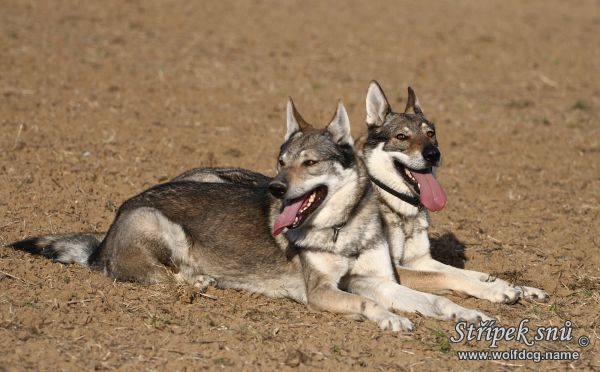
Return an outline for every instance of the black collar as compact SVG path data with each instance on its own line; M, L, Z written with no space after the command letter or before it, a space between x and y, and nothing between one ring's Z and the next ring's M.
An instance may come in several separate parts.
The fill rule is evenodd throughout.
M419 198L414 196L405 194L397 191L388 186L378 179L370 175L369 176L372 182L380 188L392 195L400 199L405 202L410 204L416 207L421 208L422 205Z

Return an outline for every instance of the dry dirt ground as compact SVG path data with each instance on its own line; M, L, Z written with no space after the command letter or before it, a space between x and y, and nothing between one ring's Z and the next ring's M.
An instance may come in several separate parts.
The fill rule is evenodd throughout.
M566 362L462 362L457 357L458 350L487 350L486 342L448 343L454 324L409 315L417 327L412 334L382 332L372 322L357 322L336 315L310 312L300 304L233 291L210 289L208 298L176 285L146 286L113 282L99 273L0 248L0 370L149 369L234 369L251 370L292 369L440 370L453 369L599 369L600 207L600 3L591 0L557 1L284 2L280 1L193 2L175 1L46 1L0 0L0 241L3 245L33 234L107 230L118 204L141 190L198 165L236 165L272 174L277 151L284 132L284 104L290 94L307 119L320 124L329 119L340 96L346 103L356 136L364 131L364 97L369 79L378 78L397 109L403 108L407 84L415 88L428 115L436 123L445 161L438 175L449 196L449 206L433 217L432 243L442 260L466 258L464 266L547 289L553 297L548 304L495 305L482 300L451 297L458 302L497 317L501 324L515 326L523 318L531 319L530 328L574 322L574 339L569 342L541 342L530 348L515 342L503 342L498 349L571 350L582 352L581 360ZM576 337L590 336L591 346L579 348Z

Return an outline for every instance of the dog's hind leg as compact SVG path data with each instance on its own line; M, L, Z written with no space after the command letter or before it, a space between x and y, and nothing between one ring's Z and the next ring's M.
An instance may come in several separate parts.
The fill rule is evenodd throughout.
M99 255L97 264L111 277L121 281L132 281L150 284L161 282L169 278L177 268L176 262L180 261L188 255L189 245L184 232L181 226L170 221L161 212L153 208L145 207L126 211L121 214L113 224L104 242L104 247Z
M206 275L190 274L192 275L186 273L186 270L181 270L175 275L175 279L179 282L185 282L191 285L196 288L203 293L207 290L208 287L217 285L217 282L215 278Z

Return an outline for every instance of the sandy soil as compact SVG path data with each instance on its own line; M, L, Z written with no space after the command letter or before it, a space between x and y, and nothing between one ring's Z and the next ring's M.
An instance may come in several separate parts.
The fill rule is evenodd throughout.
M397 109L403 108L407 84L415 88L428 115L437 125L445 162L438 175L450 198L448 208L433 216L433 247L457 259L464 251L464 266L544 288L553 295L549 304L496 305L481 300L452 297L455 301L498 317L500 323L515 326L523 318L531 319L531 328L573 322L575 339L569 342L541 342L527 350L581 350L582 359L572 362L465 362L457 360L457 350L486 350L485 342L448 343L454 324L409 315L417 327L412 335L383 332L370 322L356 322L333 314L309 312L303 305L234 291L209 290L206 298L185 287L117 283L82 267L66 266L5 248L0 249L0 369L238 369L249 370L292 369L383 370L600 368L598 341L600 213L600 7L598 1L522 1L319 2L239 1L235 2L115 1L94 2L1 0L0 9L0 241L2 245L33 234L106 230L119 203L145 188L197 165L236 165L272 174L275 156L284 132L284 104L290 94L306 118L319 124L330 118L338 97L346 103L356 136L364 131L364 97L369 79L378 78ZM588 335L593 343L584 349L577 345L577 336ZM503 342L499 349L524 348L520 343Z

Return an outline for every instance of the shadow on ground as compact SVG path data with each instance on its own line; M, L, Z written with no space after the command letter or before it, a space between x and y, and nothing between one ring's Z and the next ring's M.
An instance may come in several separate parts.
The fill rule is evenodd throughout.
M449 265L459 268L464 269L467 258L465 254L465 250L466 246L452 233L447 233L438 237L430 237L431 251L432 257L436 260Z

